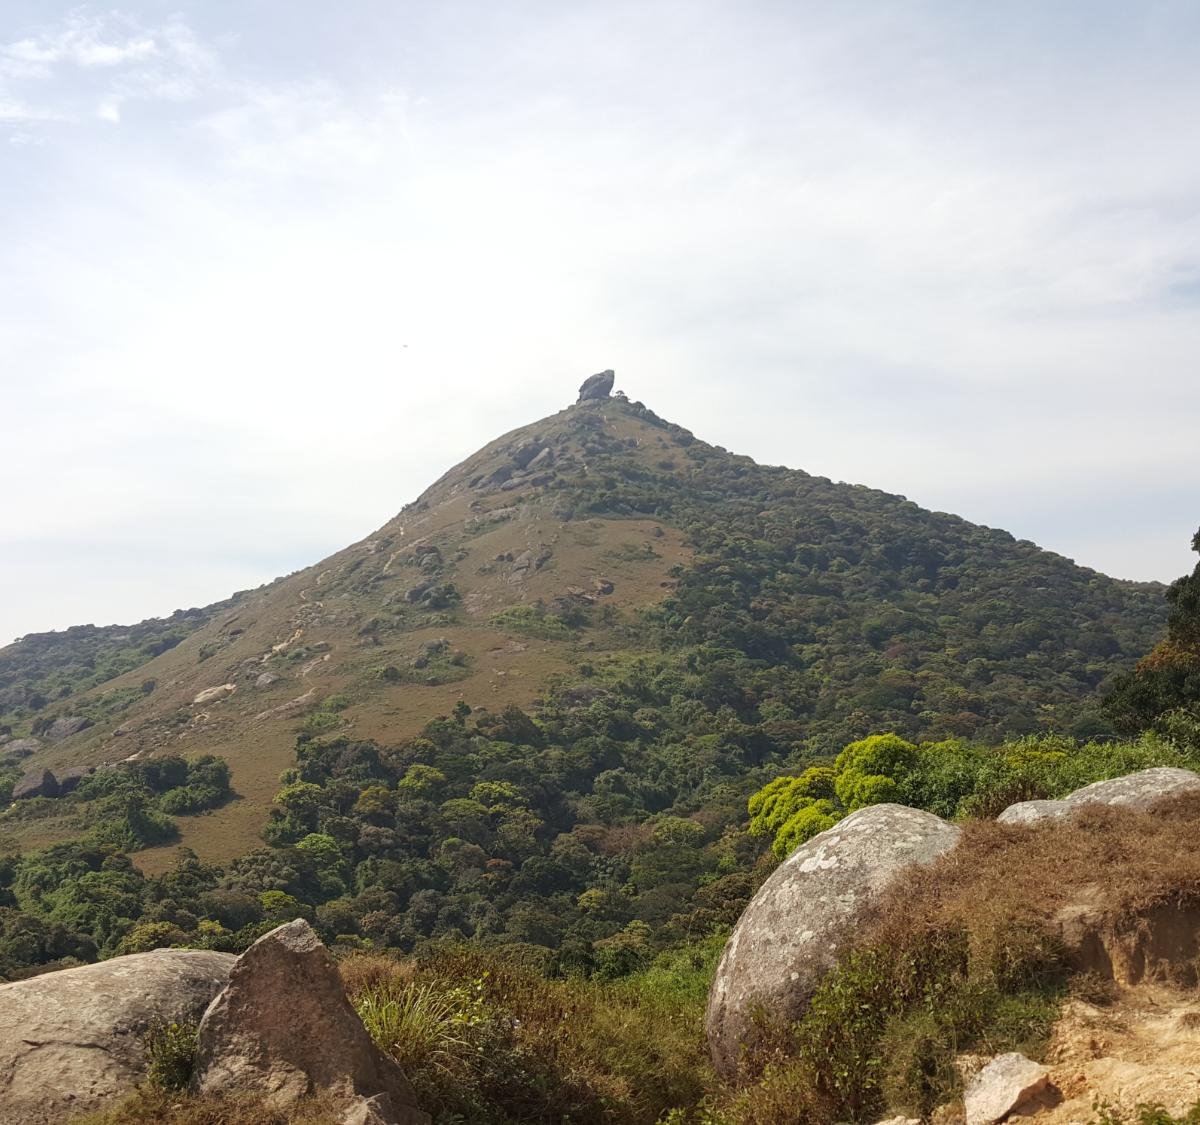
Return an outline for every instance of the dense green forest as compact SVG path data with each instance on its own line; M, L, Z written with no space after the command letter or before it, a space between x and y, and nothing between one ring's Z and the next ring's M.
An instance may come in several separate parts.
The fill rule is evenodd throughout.
M685 530L698 555L678 576L678 588L651 620L666 651L701 654L709 678L730 680L729 663L748 664L757 672L743 697L727 690L719 703L799 725L790 734L827 753L875 729L911 735L992 739L1044 730L1085 737L1112 732L1095 700L1123 658L1131 662L1151 646L1164 621L1160 586L1119 582L1008 535L876 490L840 484L796 470L763 466L701 442L634 402L625 409L671 436L675 451L649 465L630 457L628 447L598 427L587 437L588 471L554 482L564 513L651 514Z

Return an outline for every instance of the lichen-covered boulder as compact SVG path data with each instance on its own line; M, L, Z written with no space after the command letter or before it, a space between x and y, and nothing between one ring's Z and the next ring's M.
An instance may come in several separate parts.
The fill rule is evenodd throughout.
M332 1098L347 1117L395 1125L429 1125L430 1117L415 1108L413 1092L401 1068L375 1047L345 994L336 963L308 923L299 918L264 935L236 960L228 985L211 1004L200 1023L194 1087L205 1095L248 1093L264 1096L270 1104L282 1108L318 1092Z
M1154 767L1113 779L1090 784L1057 801L1042 800L1021 802L1008 807L997 818L1000 823L1025 824L1065 816L1085 805L1098 804L1144 809L1165 798L1200 789L1200 775L1186 769L1170 767Z
M7 1125L44 1125L101 1107L104 1103L130 1093L146 1074L145 1034L157 1022L196 1022L225 982L236 959L231 954L189 950L156 950L0 985L0 1120Z
M861 809L799 847L776 869L744 911L726 945L711 988L706 1016L706 1031L715 1066L725 1075L735 1074L757 1005L773 1018L789 1021L799 1017L822 978L833 968L855 926L899 873L914 864L931 862L956 844L960 830L933 814L893 804L880 804Z

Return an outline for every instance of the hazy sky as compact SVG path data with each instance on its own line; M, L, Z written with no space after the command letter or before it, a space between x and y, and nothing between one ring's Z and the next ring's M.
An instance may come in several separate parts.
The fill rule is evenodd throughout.
M129 621L211 601L313 562L380 525L448 467L497 434L566 406L583 376L613 366L626 393L707 439L757 459L882 488L1023 536L1118 577L1171 579L1193 565L1188 542L1200 521L1200 4L1185 2L729 2L154 0L92 8L38 0L2 0L0 33L0 639L81 622Z

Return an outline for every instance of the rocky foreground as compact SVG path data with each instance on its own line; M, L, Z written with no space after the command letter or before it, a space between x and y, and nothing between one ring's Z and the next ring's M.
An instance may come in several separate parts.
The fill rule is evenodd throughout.
M375 1048L345 994L335 961L306 922L298 919L266 934L240 956L205 951L161 949L0 986L0 1120L7 1125L53 1125L130 1093L147 1075L146 1036L155 1025L199 1022L199 1044L192 1083L196 1093L254 1095L273 1107L285 1107L320 1094L342 1114L343 1125L428 1125L430 1117L413 1106L413 1092L400 1068Z

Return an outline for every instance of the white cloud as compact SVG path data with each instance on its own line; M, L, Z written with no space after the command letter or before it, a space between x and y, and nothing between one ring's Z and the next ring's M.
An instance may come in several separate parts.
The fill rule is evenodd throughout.
M90 119L112 123L121 101L138 100L177 102L195 98L218 82L215 55L201 44L191 28L177 19L155 26L144 26L135 15L117 10L98 14L79 8L38 30L34 35L0 43L0 98L14 98L27 109L22 122L82 122ZM99 104L98 113L83 109L90 100ZM0 116L0 123L16 119Z

